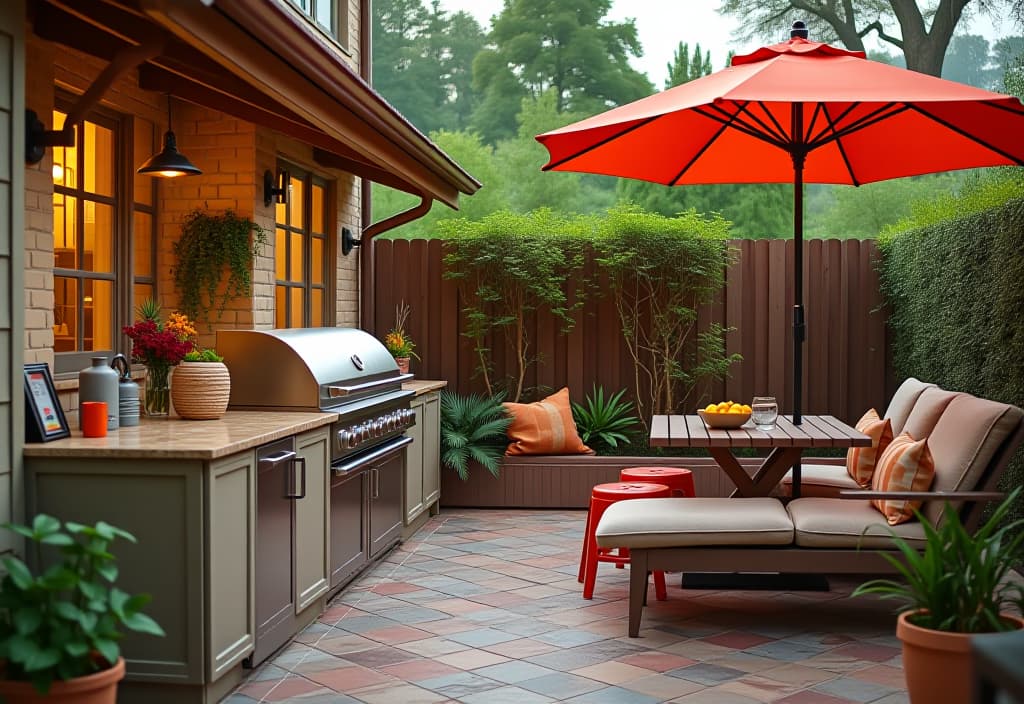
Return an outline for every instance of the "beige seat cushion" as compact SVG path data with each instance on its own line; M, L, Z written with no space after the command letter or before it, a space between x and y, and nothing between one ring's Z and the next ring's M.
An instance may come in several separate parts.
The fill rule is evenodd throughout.
M845 465L803 464L801 468L801 497L812 497L837 498L840 490L855 490L862 489L848 473ZM785 495L791 495L792 481L792 471L788 471L781 481Z
M900 432L907 432L915 440L919 440L929 437L939 418L953 398L961 395L960 393L947 391L938 387L931 387L923 390Z
M960 394L949 402L928 439L935 466L935 477L931 490L940 491L980 489L979 482L998 449L1019 426L1024 414L1019 407L978 398L967 394ZM941 516L942 502L926 503L924 513L930 520L935 521Z
M790 502L787 507L795 529L795 544L800 547L817 548L886 549L892 547L889 529L884 516L870 505L870 501L820 498L800 498ZM907 540L915 547L923 547L925 536L921 523L915 520L890 527L892 532Z
M655 548L718 545L790 545L793 539L792 521L780 501L770 498L658 498L620 501L607 508L599 522L596 531L596 543L602 547Z
M900 386L894 394L883 417L889 419L894 437L902 433L907 420L919 397L925 389L935 387L935 385L923 382L910 376Z

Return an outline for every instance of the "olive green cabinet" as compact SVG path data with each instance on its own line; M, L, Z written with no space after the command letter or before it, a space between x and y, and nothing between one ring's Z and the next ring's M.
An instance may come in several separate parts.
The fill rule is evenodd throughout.
M411 406L416 415L416 423L405 432L414 440L407 450L405 493L405 524L409 525L426 511L434 512L440 495L440 395L436 392L429 392L413 398Z

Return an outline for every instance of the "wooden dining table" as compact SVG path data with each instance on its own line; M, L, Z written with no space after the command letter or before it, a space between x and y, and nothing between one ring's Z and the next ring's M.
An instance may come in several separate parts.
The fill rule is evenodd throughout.
M749 421L738 429L711 429L696 415L657 415L652 417L649 442L652 447L705 447L737 487L731 496L752 497L768 496L806 451L824 448L868 447L872 444L870 438L847 424L830 415L804 415L800 425L793 424L792 418L780 415L773 431L760 431ZM765 448L770 450L752 477L744 469L733 452L739 448ZM793 498L800 495L799 476L794 472L793 483Z

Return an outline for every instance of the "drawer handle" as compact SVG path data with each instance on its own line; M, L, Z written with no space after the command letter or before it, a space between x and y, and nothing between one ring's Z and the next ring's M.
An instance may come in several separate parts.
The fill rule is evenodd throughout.
M290 492L286 493L285 498L292 499L301 499L305 498L307 485L306 480L306 460L302 457L296 457L293 462L293 471L291 475L292 479ZM299 469L301 479L297 481L295 477L296 467L301 468ZM301 484L301 490L295 492L295 486Z

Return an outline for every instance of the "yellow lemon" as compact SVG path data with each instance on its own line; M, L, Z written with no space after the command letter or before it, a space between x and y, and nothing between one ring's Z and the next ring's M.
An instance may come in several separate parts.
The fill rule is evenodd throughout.
M740 405L735 405L730 408L729 413L734 414L742 414L745 412Z
M728 412L729 407L727 404L723 403L719 403L717 407L717 412L722 413Z
M714 403L710 404L704 409L705 413L713 413L711 414L717 413L717 407Z
M750 405L745 404L742 406L743 412L747 413L751 413L752 409Z

